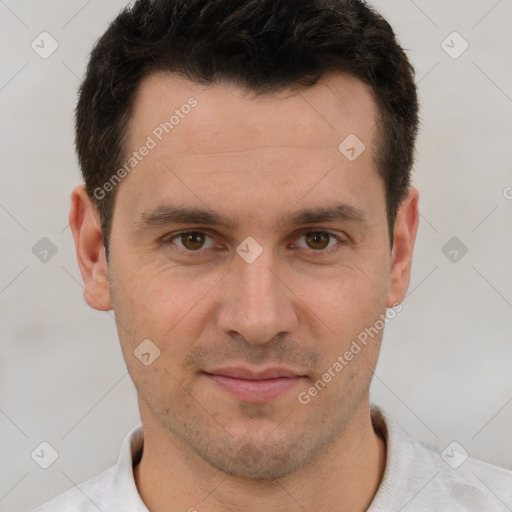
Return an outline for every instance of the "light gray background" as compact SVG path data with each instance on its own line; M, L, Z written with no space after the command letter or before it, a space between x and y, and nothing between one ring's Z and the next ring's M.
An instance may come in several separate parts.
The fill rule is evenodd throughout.
M512 110L511 36L512 0L374 0L374 5L388 18L416 68L422 109L422 123L413 182L419 189L421 218L409 292L402 311L386 329L381 357L372 386L372 400L389 410L411 436L443 447L456 440L474 457L512 469L512 380L511 376L512 288L512 199L512 188L510 123ZM81 181L73 149L73 114L77 91L92 45L126 2L119 0L19 0L0 0L1 39L0 94L1 116L0 215L2 246L0 273L0 511L24 511L115 464L123 436L139 421L134 389L121 356L112 312L98 312L86 306L71 233L67 223L71 188ZM48 470L41 469L29 455L44 440L56 448L60 456ZM60 46L48 59L42 59L31 47L31 43L42 31L48 31ZM440 45L455 30L470 44L466 52L453 60ZM58 253L45 264L38 260L31 249L45 235L57 246ZM441 250L451 237L457 237L469 250L458 262L451 262Z

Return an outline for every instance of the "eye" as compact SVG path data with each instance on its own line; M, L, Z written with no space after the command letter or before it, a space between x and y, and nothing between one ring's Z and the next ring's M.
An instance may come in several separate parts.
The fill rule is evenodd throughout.
M171 237L164 239L164 243L167 245L171 243L176 239L183 245L175 244L189 252L201 252L201 250L206 249L213 247L215 243L211 237L205 233L200 231L188 231L182 232L176 234ZM210 246L204 247L206 237L212 240Z
M330 249L337 243L335 242L343 243L343 240L338 236L328 231L317 230L312 230L309 227L308 230L303 230L300 234L299 239L304 238L306 244L305 248L303 245L301 248L312 249L313 251L317 251L330 252ZM331 245L330 242L334 242Z
M166 246L176 245L189 254L189 255L198 256L202 255L205 250L220 247L211 236L202 231L183 231L163 238L162 243ZM337 235L328 231L319 230L315 230L311 228L306 228L299 233L298 239L304 238L306 245L295 245L301 249L307 249L318 252L330 253L332 248L338 243L343 244L344 240ZM209 238L210 242L206 242Z

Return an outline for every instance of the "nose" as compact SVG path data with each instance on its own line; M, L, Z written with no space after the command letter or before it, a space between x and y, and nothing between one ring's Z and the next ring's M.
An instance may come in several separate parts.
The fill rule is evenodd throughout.
M291 286L287 283L282 270L275 264L271 249L265 249L254 262L249 263L237 255L233 267L224 280L222 296L218 318L218 327L231 336L242 336L248 343L262 345L269 342L279 335L287 334L295 330L298 324L298 315L296 310L297 298Z

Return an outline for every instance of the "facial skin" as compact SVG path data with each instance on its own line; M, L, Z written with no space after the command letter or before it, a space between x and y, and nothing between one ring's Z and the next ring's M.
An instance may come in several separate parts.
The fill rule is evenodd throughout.
M73 190L70 218L88 305L99 310L114 309L124 358L137 390L145 441L143 459L134 472L139 491L150 511L196 509L200 511L251 510L366 510L377 490L385 464L385 445L371 427L368 392L380 347L382 330L307 404L299 403L298 394L308 390L349 348L360 332L376 323L382 313L403 300L409 283L412 254L418 223L418 190L411 188L397 215L392 252L388 237L384 184L373 166L376 108L370 88L351 76L332 74L301 93L286 92L258 99L226 82L208 88L165 73L146 78L139 87L129 129L129 154L144 144L153 131L193 96L198 103L119 184L110 241L110 262L107 268L98 216L82 185ZM272 399L248 401L232 395L206 374L225 367L241 367L255 371L281 367L303 376L287 391ZM207 210L225 216L238 226L161 223L144 227L140 220L162 204ZM303 209L331 207L343 203L363 212L361 218L291 225L277 220ZM349 161L337 148L349 134L355 134L367 147L355 161ZM159 357L146 367L133 352L147 338L160 349ZM249 236L263 249L254 261L248 264L235 250ZM198 238L171 237L183 230L198 232Z

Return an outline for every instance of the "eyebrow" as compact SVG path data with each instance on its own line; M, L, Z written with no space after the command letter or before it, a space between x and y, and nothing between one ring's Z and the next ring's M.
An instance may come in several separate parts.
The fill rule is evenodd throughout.
M135 231L141 231L153 227L177 224L183 224L217 226L222 226L234 231L238 229L239 223L237 219L232 219L220 213L195 207L174 206L170 204L163 204L144 211L135 222ZM351 205L342 203L331 206L304 209L286 214L278 219L275 224L277 228L286 225L296 225L313 223L334 222L369 223L369 216L366 211Z

